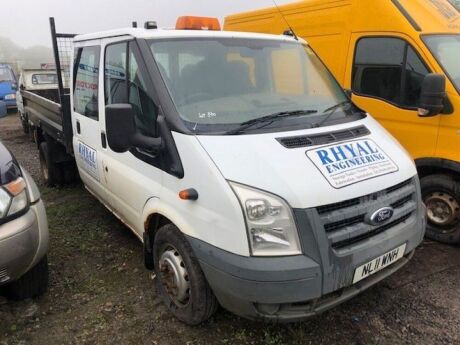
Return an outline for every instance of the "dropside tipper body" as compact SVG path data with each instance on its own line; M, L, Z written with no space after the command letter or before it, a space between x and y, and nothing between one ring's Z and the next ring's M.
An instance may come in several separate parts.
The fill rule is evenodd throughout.
M424 232L424 213L415 166L402 148L376 121L353 106L330 113L328 107L348 103L346 97L304 42L299 42L290 37L222 32L125 29L75 37L75 65L72 104L73 147L80 175L86 187L144 241L147 263L155 256L157 280L161 281L160 291L175 315L187 322L197 323L184 316L190 305L203 309L196 300L197 288L209 285L222 306L244 317L278 320L298 320L322 311L348 299L402 267L422 240ZM185 259L175 270L190 270L186 280L178 273L172 288L165 276L176 257L188 258L177 241L157 243L176 230L193 252L193 260ZM279 57L286 53L294 59L287 72L301 75L306 67L317 77L294 86L284 79ZM242 115L254 120L277 108L282 114L261 126L243 125ZM121 109L134 120L136 144L130 144L132 123L116 128ZM199 266L207 282L204 286L194 281L193 261ZM294 106L303 107L298 116L280 118ZM113 132L128 136L127 141L112 137ZM167 256L172 249L177 255Z

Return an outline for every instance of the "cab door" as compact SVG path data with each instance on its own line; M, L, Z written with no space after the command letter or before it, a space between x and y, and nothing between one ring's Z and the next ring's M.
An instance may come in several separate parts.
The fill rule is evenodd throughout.
M103 106L103 100L99 94L101 53L100 40L95 41L85 42L83 46L80 46L75 49L75 55L73 80L72 123L74 132L73 141L74 152L80 176L86 187L102 201L107 204L108 202L102 165L104 153L103 148L107 145L104 139L100 121L100 113Z
M142 213L146 202L151 198L159 198L161 192L163 175L161 155L134 147L130 151L123 153L117 153L106 147L107 154L103 163L108 192L114 208L114 212L142 238L144 228ZM104 72L105 106L115 104L130 104L134 110L137 130L145 136L158 137L156 123L158 112L158 107L152 96L153 85L136 42L132 40L117 41L113 40L106 40L104 47L105 54L104 61Z
M417 50L417 47L406 38L398 35L370 35L354 34L351 39L349 59L345 81L345 87L351 89L353 93L353 100L356 104L376 118L409 152L414 159L422 157L429 157L435 154L440 117L422 118L418 116L417 109L422 83L425 76L432 71Z

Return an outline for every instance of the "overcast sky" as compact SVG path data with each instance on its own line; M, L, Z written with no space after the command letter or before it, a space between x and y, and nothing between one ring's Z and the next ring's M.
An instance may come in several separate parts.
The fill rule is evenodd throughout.
M147 20L156 20L161 27L173 27L178 16L185 15L198 15L218 17L222 20L225 15L247 10L270 6L273 6L273 0L11 0L1 1L0 20L0 36L11 38L16 43L26 48L37 44L50 46L50 40L48 18L53 15L56 19L57 32L83 33L130 26L132 21L138 21L139 25ZM277 0L278 4L292 2L292 0Z

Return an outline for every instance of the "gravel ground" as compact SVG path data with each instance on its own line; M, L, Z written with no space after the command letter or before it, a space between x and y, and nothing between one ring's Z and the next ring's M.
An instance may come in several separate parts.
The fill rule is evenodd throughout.
M138 240L80 185L57 189L50 189L42 186L39 174L37 149L22 132L17 116L11 113L7 118L0 119L0 139L5 143L39 183L47 208L51 237L49 257L50 267L50 287L48 293L38 299L14 302L0 296L0 345L13 344L189 344L442 344L460 344L460 248L427 241L419 247L411 263L386 280L345 304L302 323L277 325L249 321L236 317L221 309L210 321L198 327L189 327L175 320L161 303L153 288L152 275L143 268L142 247Z

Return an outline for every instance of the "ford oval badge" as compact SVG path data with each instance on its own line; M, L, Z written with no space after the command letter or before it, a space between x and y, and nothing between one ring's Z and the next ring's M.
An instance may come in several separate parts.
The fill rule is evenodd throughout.
M394 209L391 207L384 207L382 208L377 210L371 214L368 218L368 222L372 225L380 225L386 222L392 218L394 213Z

